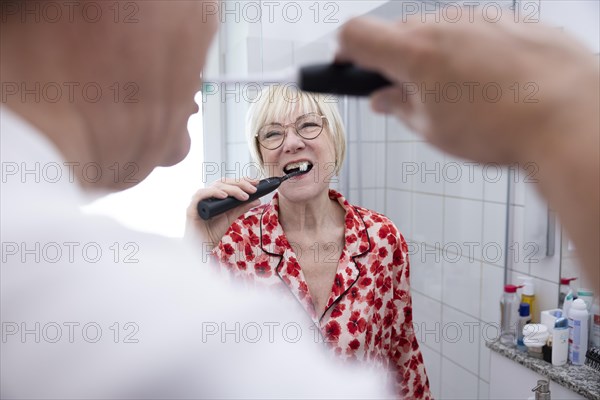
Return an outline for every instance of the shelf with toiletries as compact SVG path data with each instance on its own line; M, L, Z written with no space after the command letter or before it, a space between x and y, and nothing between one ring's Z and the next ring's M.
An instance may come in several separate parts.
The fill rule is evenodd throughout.
M562 366L555 366L550 363L538 358L530 356L527 352L520 351L515 346L502 344L499 340L492 342L486 342L486 346L495 354L498 354L525 367L530 370L587 399L600 399L600 371L588 365L573 365L569 363ZM494 373L494 362L492 362L492 368L491 381L498 378ZM525 386L529 385L528 381Z
M563 283L566 286L561 289L561 307L530 313L531 309L538 310L533 282L530 277L520 276L514 278L520 285L506 284L500 302L501 315L500 336L496 342L485 344L492 350L530 369L543 377L547 377L565 387L588 398L600 399L600 308L598 304L599 299L588 289L573 290L566 279Z

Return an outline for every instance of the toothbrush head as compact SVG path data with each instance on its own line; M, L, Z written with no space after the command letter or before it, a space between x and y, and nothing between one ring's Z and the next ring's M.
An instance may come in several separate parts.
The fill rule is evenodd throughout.
M290 169L288 173L281 178L283 182L284 181L296 176L302 175L307 173L312 169L313 165L309 163L302 163L296 168L294 168Z

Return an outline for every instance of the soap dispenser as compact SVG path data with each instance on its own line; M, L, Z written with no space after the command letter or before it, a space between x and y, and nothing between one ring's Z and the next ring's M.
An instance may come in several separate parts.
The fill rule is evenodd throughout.
M535 398L530 398L530 400L551 400L551 394L549 388L549 382L545 380L538 380L536 385L532 390L532 392L535 392Z

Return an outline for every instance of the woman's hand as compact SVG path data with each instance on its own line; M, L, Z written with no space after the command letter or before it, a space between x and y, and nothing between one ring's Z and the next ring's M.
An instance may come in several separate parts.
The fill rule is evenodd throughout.
M260 200L256 200L247 204L241 205L224 213L205 221L198 215L197 206L200 201L211 197L222 199L231 196L239 200L244 201L248 199L250 194L255 193L258 180L244 178L242 179L222 179L213 183L211 186L199 190L194 194L186 212L187 216L186 225L186 236L207 243L211 250L217 245L230 226L238 217L254 207L260 205Z

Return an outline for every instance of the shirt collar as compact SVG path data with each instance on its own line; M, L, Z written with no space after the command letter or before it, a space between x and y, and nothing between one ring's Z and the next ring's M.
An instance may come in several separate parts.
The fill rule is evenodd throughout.
M7 215L10 208L16 208L10 213L21 210L31 213L42 208L55 211L57 206L64 207L83 204L87 199L75 178L70 172L69 166L53 143L38 129L6 106L1 106L0 111L0 126L1 160L3 164L2 190L3 210L3 215ZM28 208L34 204L34 209ZM14 207L6 208L9 204Z
M371 247L366 224L355 207L350 204L342 195L334 190L329 190L329 198L333 200L337 200L345 211L345 250L349 257L356 257L368 251ZM279 220L279 195L276 193L269 204L264 208L260 219L261 229L261 248L267 253L274 255L283 255L286 249L290 247Z

